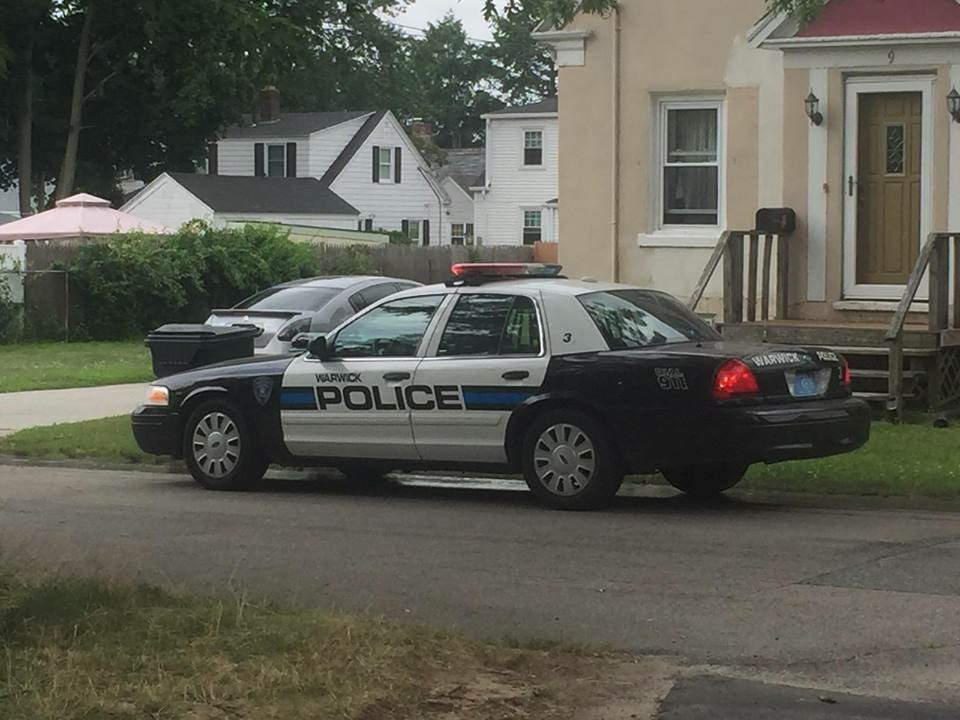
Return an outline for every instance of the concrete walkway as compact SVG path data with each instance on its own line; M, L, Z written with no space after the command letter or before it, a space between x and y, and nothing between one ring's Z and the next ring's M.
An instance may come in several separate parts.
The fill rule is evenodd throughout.
M29 427L94 419L129 413L144 400L147 384L134 383L99 387L0 393L0 436Z

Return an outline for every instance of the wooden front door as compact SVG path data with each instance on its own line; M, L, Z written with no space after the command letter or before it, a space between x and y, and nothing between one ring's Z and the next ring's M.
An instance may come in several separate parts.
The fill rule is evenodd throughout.
M873 285L905 285L919 253L921 221L922 93L917 92L860 93L859 100L856 260L856 279L858 284Z

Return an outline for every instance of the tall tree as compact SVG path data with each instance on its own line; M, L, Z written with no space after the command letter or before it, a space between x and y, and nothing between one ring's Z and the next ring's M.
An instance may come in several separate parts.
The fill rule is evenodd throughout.
M439 22L429 24L423 37L414 41L411 56L412 65L416 78L416 102L413 113L434 124L436 142L442 147L456 148L474 146L483 141L483 122L479 116L501 105L488 90L493 65L484 49L468 39L461 22L449 13Z
M503 12L489 18L494 40L489 50L494 66L494 77L501 93L513 104L533 101L556 94L556 77L554 64L547 49L531 40L531 33L544 18L543 0L524 0L524 2L506 7Z

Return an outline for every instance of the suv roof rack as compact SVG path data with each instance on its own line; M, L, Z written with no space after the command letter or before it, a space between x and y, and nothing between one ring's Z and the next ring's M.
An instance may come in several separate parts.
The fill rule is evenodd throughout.
M524 279L562 279L562 265L539 263L499 262L486 262L482 263L456 263L451 267L452 276L445 284L450 287L459 286L477 286L496 281Z

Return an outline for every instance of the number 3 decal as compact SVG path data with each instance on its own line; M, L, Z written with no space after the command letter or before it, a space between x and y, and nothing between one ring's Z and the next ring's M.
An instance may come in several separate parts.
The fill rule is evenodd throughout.
M562 339L563 343L568 343L572 342L572 333L567 332L563 335Z

